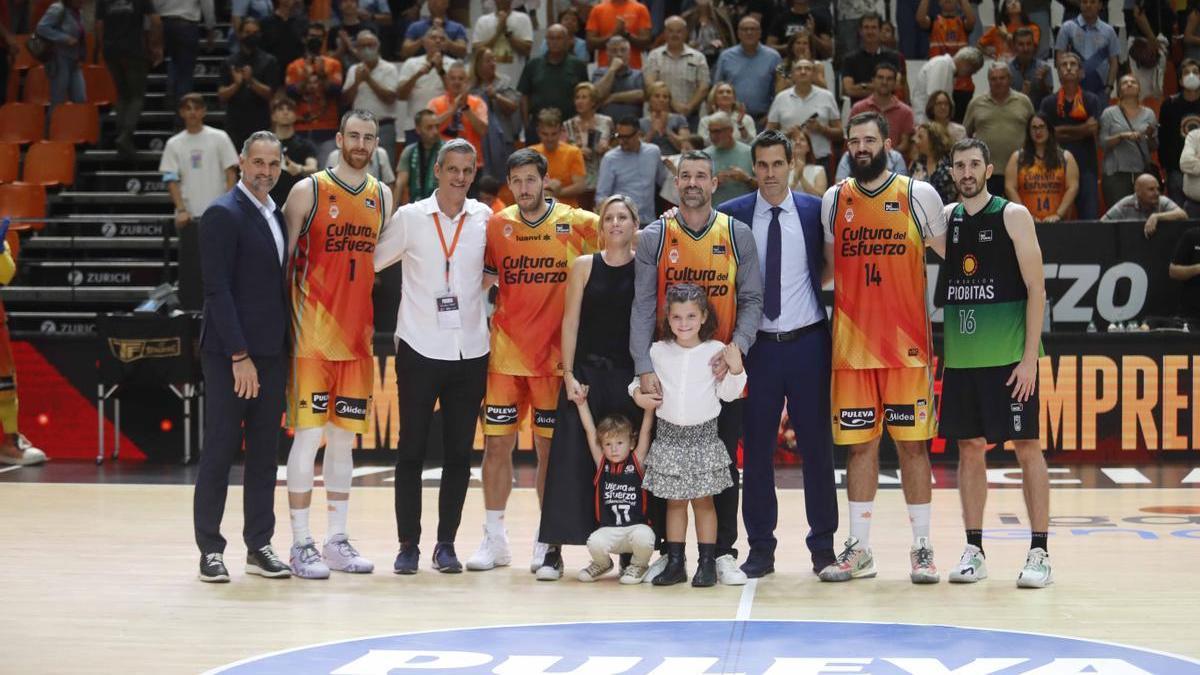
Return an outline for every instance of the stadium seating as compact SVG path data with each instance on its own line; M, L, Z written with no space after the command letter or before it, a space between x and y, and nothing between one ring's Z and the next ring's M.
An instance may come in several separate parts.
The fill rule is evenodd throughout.
M45 110L44 106L25 103L11 102L0 106L0 142L8 142L26 144L32 143L43 139L45 126Z
M98 110L96 105L91 103L78 104L74 103L65 103L55 107L51 116L50 133L49 139L53 141L60 141L77 144L85 144L96 145L99 140L100 126Z
M20 148L19 144L13 143L0 143L0 184L10 183L14 182L18 179L20 162Z
M75 183L76 158L74 145L68 142L52 141L43 141L31 145L26 156L22 182L48 187L59 186L69 186Z

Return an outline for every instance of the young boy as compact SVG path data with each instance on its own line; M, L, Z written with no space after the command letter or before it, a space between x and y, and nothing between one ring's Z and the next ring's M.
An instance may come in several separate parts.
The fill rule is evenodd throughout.
M629 420L620 415L607 416L596 426L586 399L576 400L580 417L597 470L594 482L596 517L600 527L591 534L586 543L593 561L577 575L581 582L594 582L614 568L610 554L632 554L631 563L621 572L620 583L629 585L640 584L644 579L655 544L655 534L648 524L646 514L647 496L642 487L643 463L650 447L654 410L645 410L640 430L636 436Z
M929 54L930 58L944 54L954 55L960 48L968 46L970 34L976 22L976 16L969 0L939 0L940 13L933 21L929 17L929 0L921 0L917 10L917 23L922 29L930 30L930 43Z

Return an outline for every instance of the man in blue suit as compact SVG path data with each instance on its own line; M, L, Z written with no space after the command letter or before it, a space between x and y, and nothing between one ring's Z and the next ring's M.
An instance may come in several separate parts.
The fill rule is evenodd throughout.
M791 141L778 130L761 132L751 146L753 167L759 190L719 205L718 210L752 226L764 279L763 316L755 344L747 356L748 390L744 420L743 518L751 551L741 569L752 579L773 573L778 511L774 474L774 458L784 400L803 460L804 491L809 532L806 539L815 573L834 560L833 537L838 525L830 417L831 337L821 293L824 246L820 215L821 199L789 190L788 175L792 160Z
M246 573L272 578L290 577L289 567L272 550L277 452L287 373L286 330L289 322L285 277L286 228L281 214L269 194L279 178L282 158L282 142L271 132L259 131L245 141L240 157L241 181L209 206L200 220L201 258L205 298L201 342L202 369L206 384L205 437L194 494L194 530L201 553L199 579L208 582L229 582L229 574L222 558L226 542L220 531L231 467L239 450L245 446L243 539L248 549Z

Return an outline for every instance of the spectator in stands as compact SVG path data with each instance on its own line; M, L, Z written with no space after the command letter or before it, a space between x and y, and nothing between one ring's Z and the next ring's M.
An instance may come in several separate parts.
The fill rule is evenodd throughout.
M893 148L887 150L887 170L902 175L908 175L908 170L904 156ZM835 182L839 182L851 176L850 167L850 152L843 152L836 169L835 178Z
M609 65L596 68L591 77L601 102L599 110L602 114L618 119L629 116L640 117L642 112L645 90L644 78L641 70L631 66L628 62L630 45L628 40L620 35L615 35L608 39L607 48Z
M959 196L951 175L950 150L953 144L948 136L942 128L928 121L918 126L913 138L913 150L914 158L909 166L909 174L912 178L930 183L936 188L943 202L947 204L958 201Z
M709 118L712 112L726 112L735 120L736 136L739 141L747 144L751 143L757 134L757 126L754 119L746 112L745 104L737 98L733 85L728 82L718 82L710 91L707 102L707 109L710 114L701 118L698 127L698 134L703 140L705 145L712 144L708 129Z
M1180 312L1194 323L1200 320L1200 227L1193 227L1183 233L1177 245L1168 268L1170 279L1181 282L1180 297Z
M261 21L262 49L275 56L279 63L285 66L302 57L305 51L304 43L308 25L308 20L303 14L295 12L300 0L275 0L274 13Z
M504 73L499 72L492 49L485 47L474 52L472 59L470 93L486 103L488 111L488 129L484 142L484 166L483 173L501 180L507 175L507 158L514 150L522 128L520 113L520 95L513 83Z
M710 71L704 55L686 44L687 25L683 18L676 16L666 18L664 25L665 44L652 50L646 58L643 74L648 89L657 82L664 82L669 90L671 101L671 112L684 116L690 126L698 122L700 107L708 94Z
M930 41L929 54L930 58L945 55L953 55L969 44L969 37L976 24L976 16L969 0L938 0L939 12L937 16L931 19L929 9L930 0L920 0L916 12L917 24L923 29L930 31Z
M445 34L442 28L435 26L426 31L422 38L424 53L407 59L401 66L399 75L400 83L397 92L399 98L406 101L408 111L418 111L428 107L429 101L445 92L444 79L445 72L455 60L444 53L442 48L445 43ZM405 115L405 144L416 142L416 132Z
M811 135L803 126L793 126L788 133L793 145L793 158L789 173L788 184L792 190L809 194L819 197L823 195L828 186L828 178L825 166L826 162L822 162L813 154Z
M429 101L428 107L436 114L435 120L444 140L450 140L461 137L468 141L475 148L477 160L477 168L482 168L484 160L483 139L488 134L489 116L487 105L482 99L469 93L468 86L469 81L466 66L456 61L447 67L445 78L445 93Z
M190 93L180 97L179 114L185 125L185 129L171 137L164 148L159 166L175 209L174 219L179 242L178 259L179 295L182 308L189 310L200 310L203 304L198 225L200 218L211 202L235 186L238 176L238 155L228 135L224 131L205 125L206 103L199 93Z
M379 26L364 16L370 17L369 13L359 13L358 0L338 0L336 5L342 18L339 24L332 27L328 33L326 49L327 54L339 60L343 66L343 72L347 72L351 66L361 61L356 48L356 38L359 33L367 31L378 37L381 33Z
M1057 36L1055 47L1057 52L1069 51L1080 55L1082 64L1081 85L1087 91L1094 94L1102 100L1107 100L1118 72L1118 59L1121 53L1120 43L1113 27L1099 18L1101 0L1080 0L1080 14L1069 20L1065 18Z
M164 48L167 61L167 105L174 108L180 96L193 92L195 66L200 46L200 23L202 19L207 31L207 48L212 51L216 38L214 4L207 0L154 0L163 24Z
M1161 195L1159 177L1144 172L1135 179L1134 193L1123 198L1117 202L1104 214L1103 219L1110 221L1144 221L1143 229L1146 237L1151 237L1155 232L1159 221L1188 219L1185 211L1166 196Z
M898 80L898 70L889 63L881 63L876 67L874 92L851 107L851 117L864 112L877 112L888 120L890 139L893 147L903 155L907 154L912 134L915 128L913 109L896 97L895 93Z
M495 64L495 69L514 85L520 80L522 71L530 55L533 38L533 28L529 14L512 11L512 0L496 0L496 8L494 12L484 14L476 20L473 35L473 50L477 52L485 48L491 51Z
M1013 152L1007 161L1005 194L1009 200L1026 206L1037 222L1056 222L1073 219L1074 205L1080 184L1079 167L1072 153L1059 147L1055 130L1044 114L1036 113L1027 122L1023 148Z
M1162 131L1159 135L1159 159L1167 178L1167 195L1178 203L1183 203L1183 174L1180 169L1179 161L1183 146L1183 138L1188 134L1180 128L1184 117L1200 115L1200 61L1192 59L1184 59L1179 67L1180 91L1163 102L1160 111L1159 120Z
M641 141L638 119L633 116L618 120L616 127L617 146L606 153L601 161L594 202L599 203L613 194L626 194L634 200L643 225L656 219L655 199L658 189L667 178L667 170L661 160L661 152L658 147Z
M724 10L714 5L711 0L696 0L695 6L684 12L682 16L687 24L687 42L703 54L711 69L723 50L734 44L734 32L732 24Z
M984 141L998 160L992 175L988 180L988 189L991 194L998 195L1004 194L1006 163L1001 163L1000 158L1009 157L1021 144L1028 121L1035 111L1033 104L1023 93L1012 91L1010 70L1007 64L1001 61L993 61L988 71L989 92L973 99L968 106L964 120L967 135Z
M111 75L117 91L117 99L114 106L116 129L115 147L125 159L132 158L137 150L132 139L143 105L148 73L151 65L157 65L163 61L162 22L150 0L97 0L95 30L97 44L102 51L105 63ZM148 22L149 32L144 28Z
M1022 7L1028 17L1038 28L1034 54L1040 60L1050 59L1054 36L1051 25L1051 0L1022 0Z
M273 56L261 48L261 29L257 18L245 17L241 22L237 51L226 60L221 70L221 83L217 93L226 110L225 128L235 147L239 147L252 133L269 128L271 119L270 99L281 84L280 65Z
M334 21L343 26L355 23L350 17L355 15L360 21L376 26L380 32L376 36L389 33L394 23L391 8L387 0L356 0L353 8L343 3L338 3L335 7ZM354 38L356 34L352 31L348 37Z
M405 146L397 165L396 174L396 183L393 189L395 203L402 205L416 202L431 196L439 184L434 169L438 153L443 144L442 138L436 122L436 114L427 108L417 112L414 117L414 123L418 140Z
M429 17L421 19L413 23L407 28L400 56L406 59L427 52L430 46L423 38L432 27L440 27L444 33L444 43L441 51L455 58L463 58L468 50L468 36L465 26L448 18L449 0L428 0Z
M307 139L295 132L295 123L297 118L295 101L285 95L276 98L272 103L271 130L281 142L283 156L280 177L270 194L276 203L285 203L292 187L305 177L319 170L316 147Z
M556 23L546 30L547 54L543 56L531 59L522 72L517 88L522 95L521 110L527 138L534 138L536 133L535 123L537 114L543 109L551 107L559 109L565 116L572 117L576 114L575 103L576 84L588 81L587 64L577 59L568 52L570 37L565 27Z
M568 52L581 62L586 64L592 59L585 39L578 36L582 25L578 8L571 6L562 10L558 16L558 22L566 29L569 41ZM545 56L548 51L548 42L544 38L535 51L534 56L539 57Z
M889 63L900 73L903 66L901 57L899 53L882 45L880 39L881 16L874 13L867 13L859 20L859 49L846 57L842 65L842 93L850 97L852 105L872 94L876 67L881 63Z
M925 106L925 116L926 120L939 127L948 135L953 143L963 139L967 136L965 127L953 120L956 110L954 100L948 91L936 91L931 96Z
M87 59L84 21L80 11L84 0L60 0L50 5L35 28L36 35L52 44L51 55L45 66L46 74L50 82L50 109L59 104L68 101L79 103L86 102L86 92L80 64Z
M494 177L487 175L483 175L478 181L478 190L479 192L478 201L490 207L495 214L507 206L503 200L499 196L503 184Z
M647 115L641 119L640 130L644 141L658 146L664 157L679 153L683 140L690 135L690 131L687 118L682 115L672 112L672 99L671 92L666 82L658 81L647 86L649 96L648 105L649 110Z
M398 66L381 58L381 42L378 36L369 30L359 31L355 40L355 49L360 61L348 69L341 96L343 104L350 108L366 110L374 114L378 123L378 147L386 152L390 164L396 153L397 133L397 119L405 114L397 93L400 83L400 75Z
M1184 12L1180 13L1180 23L1185 27L1182 33L1183 43L1183 51L1185 59L1200 61L1200 3L1191 1ZM1186 13L1186 20L1182 17Z
M610 148L610 141L614 132L614 123L611 117L596 113L598 100L594 85L589 82L581 82L575 86L575 105L576 115L565 122L564 129L567 141L581 150L585 162L586 174L586 191L595 192L601 159ZM589 202L588 196L585 192L583 202Z
M1015 53L1009 65L1013 88L1029 97L1036 106L1042 99L1053 91L1052 64L1037 57L1038 42L1033 31L1026 28L1016 29L1013 38Z
M1076 200L1078 217L1083 220L1094 220L1099 216L1098 209L1099 197L1096 159L1097 155L1096 137L1099 129L1099 118L1103 111L1102 103L1096 95L1082 89L1081 82L1083 59L1073 52L1058 52L1056 59L1056 65L1061 85L1059 91L1044 98L1038 110L1056 131L1063 147L1071 152L1079 166L1080 185Z
M828 89L825 77L825 63L813 57L812 41L811 34L806 31L798 31L792 34L781 55L782 61L776 70L775 83L776 94L794 86L792 77L795 64L800 61L809 61L812 65L812 71L811 84L817 87Z
M911 96L913 109L919 113L917 123L925 121L923 113L927 103L936 91L952 93L954 103L955 121L963 121L958 115L965 114L965 109L969 102L973 91L972 76L983 67L983 55L976 47L964 47L953 56L944 54L930 59L921 67L913 81ZM966 89L969 84L970 90Z
M710 116L709 130L713 143L703 150L712 158L718 181L717 187L713 194L714 203L720 204L757 189L757 183L753 173L753 160L749 145L737 141L734 134L734 122L728 113L718 112Z
M563 121L561 114L557 109L549 108L539 112L538 129L540 143L531 146L532 150L542 155L547 159L548 167L544 189L546 194L570 206L581 206L580 199L586 189L586 169L582 152L578 147L561 141Z
M782 58L774 49L759 42L762 31L760 21L748 15L738 23L739 44L724 51L719 57L712 77L713 81L737 82L738 100L744 104L747 113L754 118L757 125L762 127L774 96L774 74Z
M1154 112L1141 104L1140 85L1135 75L1127 74L1120 78L1118 86L1120 97L1117 104L1108 107L1102 112L1099 125L1099 137L1103 150L1103 176L1101 183L1105 202L1111 205L1132 193L1134 180L1151 162L1151 154L1158 146L1157 120Z
M874 0L840 0L837 4L837 20L833 59L835 63L844 64L847 58L861 49L860 36L861 21L865 16L878 12L879 4ZM895 26L886 22L881 22L879 36L881 45L895 51L897 47Z
M1200 217L1200 117L1187 117L1181 125L1189 129L1179 159L1179 166L1183 175L1182 190L1186 199L1187 210L1192 217Z
M255 19L261 22L271 15L275 10L271 0L233 0L230 8L231 14L230 47L231 51L235 51L240 42L242 22L247 18Z
M289 95L299 100L296 130L306 135L318 148L318 157L324 157L332 149L340 120L338 106L343 80L343 70L339 60L322 54L327 32L322 23L311 23L308 28L305 45L306 55L287 66L285 81Z
M1006 0L1002 3L1004 11L1003 17L997 17L997 24L988 28L977 44L990 59L1007 60L1016 53L1015 38L1016 32L1023 28L1030 30L1036 57L1036 47L1039 42L1041 29L1029 16L1023 9L1022 0Z
M588 15L586 27L587 41L589 48L596 51L597 66L607 66L611 57L607 50L609 39L616 36L623 37L631 47L629 54L622 60L632 68L640 70L642 66L642 50L647 49L653 44L652 35L652 24L648 8L636 0L603 0L591 8Z
M793 34L799 31L806 31L811 35L819 55L826 58L833 56L834 48L832 21L827 11L815 11L810 6L809 0L790 0L782 11L777 13L771 20L772 28L766 40L767 44L777 49L785 45Z
M798 130L805 132L809 149L819 164L828 165L832 150L832 144L842 136L842 129L840 108L830 92L813 84L813 77L817 67L812 61L798 60L793 64L792 78L793 86L777 94L768 114L768 128L781 130L790 137Z

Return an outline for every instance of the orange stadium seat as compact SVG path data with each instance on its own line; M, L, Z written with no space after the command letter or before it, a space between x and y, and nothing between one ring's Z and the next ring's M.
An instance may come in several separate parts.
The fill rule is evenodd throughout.
M75 181L76 159L75 147L71 143L56 141L43 141L31 145L26 155L22 182L45 186L66 186L73 185Z
M39 65L28 70L25 78L23 95L22 100L27 103L46 106L50 101L50 85L45 66Z
M18 176L20 160L20 145L15 143L0 143L0 184L16 182Z
M51 119L49 140L60 141L77 144L96 144L99 140L100 127L98 110L96 105L91 103L78 104L74 103L63 103L54 108Z
M0 142L12 142L24 144L32 143L43 139L45 126L45 110L44 106L18 102L9 102L0 107Z
M26 183L0 184L0 217L7 217L15 219L42 218L46 217L46 194L44 186ZM45 223L29 222L12 224L12 229L40 229Z
M25 46L30 36L29 34L13 35L13 40L18 52L12 65L13 70L25 70L40 65L40 63L29 51Z
M99 105L109 105L113 103L117 96L115 84L107 67L103 65L91 64L83 64L82 69L88 103Z

